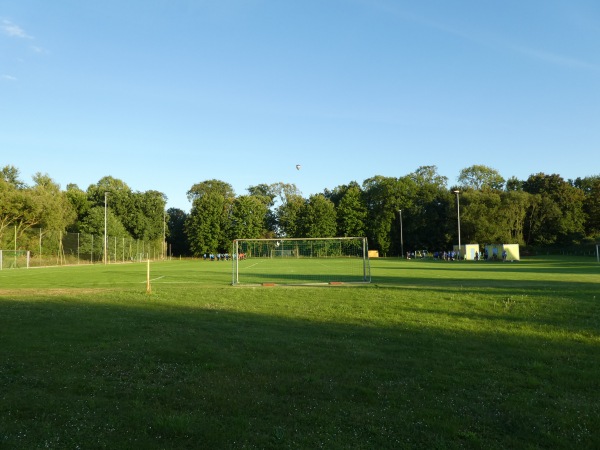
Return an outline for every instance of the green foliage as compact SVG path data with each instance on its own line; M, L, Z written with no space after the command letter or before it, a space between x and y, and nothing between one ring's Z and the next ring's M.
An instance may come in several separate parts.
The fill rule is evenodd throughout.
M502 218L503 212L501 209L501 196L499 192L495 191L484 191L468 190L460 193L461 219L461 227L463 242L469 242L483 244L487 244L499 242L505 242L506 232L504 228L505 222Z
M190 255L189 246L185 232L185 225L188 215L183 210L175 208L169 208L167 211L167 226L168 232L167 239L167 243L170 247L170 254L177 256L186 256Z
M347 187L340 196L336 209L337 219L337 236L350 236L361 237L366 236L367 226L366 222L368 213L363 197L363 193L361 189L356 183Z
M305 201L300 195L294 194L290 194L285 197L285 201L277 207L278 227L280 232L283 236L290 237L300 237L302 232L302 222L303 218L302 213L304 207Z
M229 218L231 225L230 240L244 238L259 238L264 237L266 230L266 221L268 209L268 204L265 200L265 197L261 197L253 195L247 196L238 196L233 202Z
M134 238L138 239L147 240L162 239L164 231L165 219L166 200L163 194L157 191L148 191L141 193L137 192L130 195L130 204L129 213L130 221L124 223Z
M65 196L76 215L76 219L67 227L68 231L76 232L79 228L79 223L89 212L93 204L88 197L87 193L82 190L75 184L69 184L65 192Z
M226 214L228 203L221 193L214 191L210 191L195 199L190 214L187 219L185 228L189 243L193 255L198 256L208 253L215 253L228 250L227 246L221 247L225 244L222 231L225 229L228 222L228 215Z
M0 180L5 182L17 189L22 189L26 188L26 184L19 178L20 174L19 170L15 167L11 165L8 165L3 167L0 171Z
M438 175L436 166L425 166L404 178L410 189L405 188L409 195L402 202L405 243L408 250L427 249L435 249L440 250L446 248L447 244L446 233L449 226L449 205L453 196L446 187L447 179ZM399 230L394 234L399 237Z
M368 213L368 230L370 241L370 248L374 248L379 250L384 256L390 250L392 241L390 231L400 205L405 205L410 203L410 194L413 190L415 183L408 178L400 179L389 177L376 176L366 180L363 184L363 189Z
M474 165L461 170L458 180L461 189L484 190L488 189L497 190L501 190L504 188L505 182L504 178L494 169L484 165Z
M585 230L584 224L586 219L583 208L584 192L580 189L576 188L556 174L550 175L539 173L529 177L522 186L525 191L535 195L530 211L531 223L529 229L530 243L537 244L544 244L578 242L583 238Z
M525 244L524 236L525 230L525 222L527 218L527 213L531 198L530 194L520 191L509 191L501 194L501 200L502 204L500 208L501 215L500 220L501 225L500 228L502 239L500 242L510 243Z
M336 212L334 204L322 194L316 195L311 195L306 203L305 203L301 212L302 218L301 225L302 223L301 234L299 237L335 237L337 225L336 222Z
M423 166L403 177L373 176L360 184L354 181L305 199L295 185L281 182L249 186L247 195L237 196L229 182L213 179L194 184L187 193L192 205L190 213L176 212L173 222L165 215L166 197L159 191L133 192L124 181L106 175L84 191L71 183L64 192L47 174L35 174L32 187L19 180L19 170L12 166L5 166L0 173L0 242L14 243L15 230L19 238L35 227L58 237L62 231L91 233L97 236L104 234L104 227L97 217L99 208L107 208L132 240L162 242L165 236L173 235L169 242L175 254L201 254L207 251L227 251L232 239L241 237L267 237L368 236L370 248L379 250L381 255L401 253L401 240L407 250L444 250L457 243L457 212L454 188L448 189L448 179L438 174L436 166ZM458 179L461 190L461 232L464 243L516 243L530 245L571 245L600 238L600 175L565 182L559 175L533 174L525 182L512 177L504 184L504 178L494 169L480 164L462 170ZM399 213L402 209L402 233ZM121 233L121 227L114 225L114 229Z
M205 195L211 193L216 193L220 195L225 199L231 199L235 197L235 193L233 187L228 183L220 180L210 179L193 185L187 193L188 200L193 203Z
M414 172L408 175L417 185L424 186L430 186L437 190L442 190L446 189L448 181L447 177L438 174L436 165L431 165L429 166L421 166Z
M585 179L585 185L582 189L584 193L585 197L583 201L583 210L587 218L585 228L586 226L586 235L590 237L594 237L600 241L600 176L596 176L594 177L589 177Z
M5 178L0 179L0 246L11 248L6 243L10 241L14 242L14 234L19 239L28 230L34 227L44 227L45 231L58 230L64 230L75 217L75 213L65 194L60 191L60 187L56 184L46 175L37 174L34 178L35 186L27 187L14 180L8 182ZM15 175L14 171L8 171L8 178ZM10 229L10 236L7 235Z
M83 218L79 225L79 232L90 234L104 234L105 218L105 208L100 206L95 206L89 210L88 214ZM129 234L119 219L114 212L107 208L106 211L106 232L107 236L115 236L120 238L125 237L129 237ZM98 230L102 230L102 233L98 233Z

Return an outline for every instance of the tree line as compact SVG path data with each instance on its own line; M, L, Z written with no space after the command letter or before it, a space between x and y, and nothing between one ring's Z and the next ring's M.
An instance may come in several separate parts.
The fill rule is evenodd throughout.
M46 234L58 232L81 233L102 236L105 232L112 237L162 242L165 234L166 220L166 196L158 191L134 192L122 181L109 176L103 178L84 191L74 184L69 184L64 190L46 174L37 173L33 178L33 185L28 185L20 179L18 169L13 166L6 166L0 170L0 249L13 249L14 241L29 246L21 249L36 252L36 248L26 236L34 229L40 229L39 240Z
M194 184L186 194L192 206L189 213L177 208L165 210L167 197L159 191L134 192L123 181L107 176L84 190L71 183L63 191L48 175L36 174L30 187L20 180L18 170L12 166L3 167L0 179L0 242L4 246L13 230L18 234L32 227L102 235L106 223L109 235L148 240L167 240L170 255L197 256L212 252L228 252L234 238L367 236L370 249L377 249L383 255L398 255L402 247L407 250L445 250L457 243L459 221L462 243L514 243L530 246L570 245L596 242L600 237L600 175L567 180L556 174L533 173L525 181L512 177L506 181L495 169L482 165L475 165L461 170L456 185L449 186L447 177L440 175L436 166L422 166L413 172L400 177L373 176L360 183L353 181L305 198L294 184L279 183L250 186L246 194L238 195L227 181L211 179Z
M494 169L480 164L461 170L456 185L448 187L448 179L438 173L436 166L423 166L402 177L373 176L360 183L354 182L304 198L293 184L278 183L250 186L246 195L235 195L231 185L221 180L208 180L194 185L186 194L193 205L189 214L177 209L169 209L170 241L181 252L196 255L219 250L226 251L234 238L364 236L368 237L370 248L379 250L383 254L400 254L402 244L408 250L426 249L431 251L448 249L457 241L459 213L462 243L513 243L532 246L569 245L595 242L600 236L600 175L565 181L560 175L534 174L522 181L513 177L506 180Z

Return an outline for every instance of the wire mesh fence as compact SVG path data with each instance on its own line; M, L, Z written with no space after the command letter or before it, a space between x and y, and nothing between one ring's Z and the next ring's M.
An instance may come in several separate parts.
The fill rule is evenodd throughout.
M143 240L122 236L107 236L101 235L82 233L71 233L35 228L31 228L23 231L15 231L13 236L5 236L0 241L1 249L17 252L24 252L29 251L30 255L28 263L29 267L81 264L114 263L164 259L166 255L164 242L160 239L154 240ZM23 267L23 264L13 263L19 259L12 259L12 267ZM5 268L3 263L0 268Z

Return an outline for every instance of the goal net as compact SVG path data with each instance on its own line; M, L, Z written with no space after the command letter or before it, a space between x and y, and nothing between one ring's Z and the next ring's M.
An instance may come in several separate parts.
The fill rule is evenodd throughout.
M0 270L4 269L15 268L30 268L30 251L22 250L0 250Z
M238 239L233 241L232 255L233 273L232 285L245 284L310 284L369 283L371 280L367 241L365 237L345 237L341 238L290 238L268 239Z

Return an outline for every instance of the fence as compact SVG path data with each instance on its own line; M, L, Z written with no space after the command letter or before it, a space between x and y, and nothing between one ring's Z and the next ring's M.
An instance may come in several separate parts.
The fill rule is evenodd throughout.
M14 235L9 238L5 235L4 239L0 240L0 249L16 251L30 251L29 267L51 266L56 265L104 263L106 257L106 263L164 259L166 255L166 246L162 240L141 240L128 237L106 236L106 253L104 247L104 235L98 235L82 233L67 233L35 228L18 233L15 229Z

